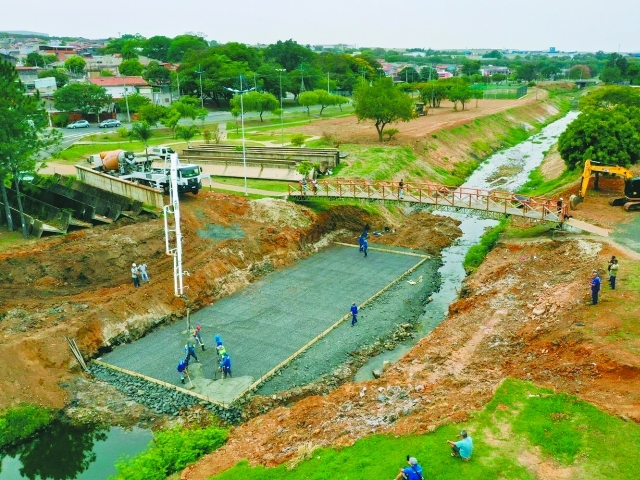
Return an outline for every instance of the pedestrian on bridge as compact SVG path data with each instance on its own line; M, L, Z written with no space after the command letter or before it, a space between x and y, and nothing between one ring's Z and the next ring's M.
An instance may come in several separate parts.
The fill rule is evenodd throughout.
M353 327L357 322L358 311L358 307L355 302L353 302L350 309L352 316L351 326Z
M404 197L404 182L402 178L399 183L399 187L398 189L399 195L398 193L399 199L403 199Z

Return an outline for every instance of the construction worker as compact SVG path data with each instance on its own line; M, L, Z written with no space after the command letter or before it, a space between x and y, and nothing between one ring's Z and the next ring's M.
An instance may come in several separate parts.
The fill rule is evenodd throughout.
M231 361L229 355L225 352L222 356L222 358L220 362L220 368L222 372L222 376L223 378L230 377L232 376L231 371Z
M185 382L185 378L187 377L188 373L188 362L184 357L179 363L177 367L177 371L180 373L181 379L181 383L184 384Z
M197 357L194 345L191 341L188 341L186 345L184 347L184 352L186 356L186 361L188 365L190 357L193 357L197 363L199 361Z
M136 263L132 263L131 272L132 280L134 287L134 288L138 288L140 285L140 273Z
M203 351L205 350L205 346L202 339L201 332L201 326L197 324L197 327L193 330L192 335L201 347Z

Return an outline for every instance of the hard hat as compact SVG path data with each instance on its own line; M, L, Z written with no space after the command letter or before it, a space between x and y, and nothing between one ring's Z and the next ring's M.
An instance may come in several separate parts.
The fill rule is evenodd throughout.
M136 263L132 263L132 267L135 267L136 265Z

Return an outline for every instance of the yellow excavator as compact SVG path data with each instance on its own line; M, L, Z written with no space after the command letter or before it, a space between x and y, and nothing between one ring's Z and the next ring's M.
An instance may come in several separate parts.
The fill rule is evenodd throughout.
M624 176L625 182L624 197L614 199L609 203L613 206L622 206L627 211L640 210L640 177L635 177L632 171L620 166L612 166L599 164L586 159L584 167L579 195L571 195L570 200L570 207L574 209L583 201L586 194L591 175L595 173L595 178L594 189L598 190L599 173Z

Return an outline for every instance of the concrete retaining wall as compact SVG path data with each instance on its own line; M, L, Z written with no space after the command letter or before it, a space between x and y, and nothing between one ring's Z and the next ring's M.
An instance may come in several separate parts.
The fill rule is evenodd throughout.
M75 165L76 173L79 180L93 186L119 195L128 197L158 209L162 209L164 205L164 200L163 191L145 186L105 174L80 165Z
M139 214L142 209L142 202L120 195L119 195L79 181L75 181L69 185L66 177L56 173L55 176L57 183L68 186L74 190L81 192L101 200L103 199L112 204L120 205L120 211L132 213L136 215Z
M24 195L21 196L23 211L35 220L37 219L65 233L71 219L71 213L68 211L64 211L54 206L36 199L21 191ZM17 196L17 192L12 189L6 188L9 205L18 212Z

